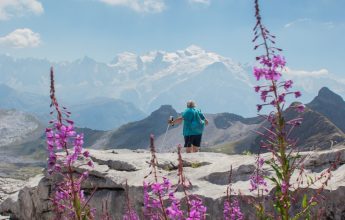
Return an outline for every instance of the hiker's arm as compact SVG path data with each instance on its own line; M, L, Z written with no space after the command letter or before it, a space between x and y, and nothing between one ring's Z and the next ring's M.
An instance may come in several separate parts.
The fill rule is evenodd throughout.
M183 120L183 118L181 117L179 117L174 120L169 123L171 124L180 124Z
M205 125L208 125L209 121L205 118L204 114L201 113L200 118L201 116L201 119L205 121Z

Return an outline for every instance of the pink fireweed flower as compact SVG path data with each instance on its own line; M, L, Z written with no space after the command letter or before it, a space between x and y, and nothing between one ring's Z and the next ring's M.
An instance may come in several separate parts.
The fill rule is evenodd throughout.
M169 189L171 187L171 183L169 179L165 177L163 177L163 184L165 188Z
M261 95L260 97L263 102L266 102L267 96L268 95Z
M46 128L46 138L49 139L54 139L54 133L52 129L50 128Z
M62 169L60 164L55 164L54 169L55 172L61 172Z
M261 91L261 96L267 96L270 91L264 90Z
M273 67L276 68L280 68L278 67L283 68L286 64L286 62L284 57L279 55L275 55L275 57L274 55L272 59Z
M276 71L277 70L271 69L273 70L268 70L266 74L265 75L265 79L267 80L271 80L278 81L280 79L281 75L282 74Z
M174 193L174 191L171 191L168 195L169 199L171 200L175 200L176 199Z
M77 146L82 146L84 144L84 140L82 139L84 139L84 135L82 134L77 134L74 141L74 145Z
M166 213L170 219L183 219L183 212L180 208L180 203L175 197L172 201L171 205L166 209Z
M50 154L48 160L48 172L51 173L53 172L55 168L54 168L56 165L56 158L55 154Z
M81 174L78 180L79 183L81 183L88 178L89 174L88 171L84 171L82 174L82 176Z
M84 151L83 154L84 157L88 158L90 155L89 151Z
M258 81L259 80L260 80L261 77L265 77L266 76L268 71L266 69L262 68L254 67L254 75Z
M263 167L263 166L265 162L264 158L260 157L258 159L258 164L260 168Z
M188 220L194 220L201 219L200 213L198 212L194 209L190 211L189 216L187 219Z
M264 48L264 54L256 58L259 62L258 66L254 68L254 75L258 81L263 78L266 82L265 87L270 87L269 99L261 96L264 103L258 105L259 107L266 106L270 107L269 116L266 117L267 121L263 127L264 132L258 131L263 140L260 140L260 147L272 153L272 157L266 163L275 171L275 176L270 177L265 175L263 168L264 162L259 153L256 159L256 168L250 179L250 191L257 190L257 195L261 197L255 206L259 218L271 216L275 219L287 219L299 217L298 214L306 214L311 211L309 203L305 210L292 213L291 207L295 210L294 194L300 190L290 193L289 188L292 179L291 176L300 166L299 162L295 163L295 151L299 157L297 145L297 139L290 136L294 126L301 123L300 118L296 117L287 122L286 120L285 97L292 94L297 98L301 96L301 92L291 92L293 81L289 80L285 81L281 80L286 63L285 58L277 53L283 50L275 46L276 36L269 32L265 25L262 22L262 17L260 13L259 0L254 0L256 23L254 29L254 40L255 44L254 51L260 47ZM276 191L272 195L272 204L275 208L274 209L268 208L270 210L267 214L265 198L269 198L262 191L268 192L267 185L265 178L269 179L271 183L275 186ZM294 104L293 108L299 112L304 111L304 105ZM228 199L228 206L231 205Z
M189 218L188 216L187 220L198 219L205 219L205 216L207 208L202 204L202 200L200 198L196 197L194 197L196 198L190 201L191 209L189 213Z
M255 86L254 88L255 92L259 92L261 88L260 86Z
M159 183L153 183L151 186L153 192L159 194L157 193L162 193L164 189L164 187Z
M301 96L301 92L300 91L296 91L295 93L294 91L295 97L296 98L297 98Z
M262 109L262 105L257 104L259 105L257 105L257 110L258 112Z
M261 100L264 102L266 102L266 100L268 96L268 93L271 91L263 90L262 89L260 96Z
M145 181L143 182L144 198L144 216L150 219L161 219L162 215L162 211L164 211L164 215L168 216L170 215L172 216L176 214L179 201L177 201L174 195L174 191L170 190L171 185L170 181L166 178L163 178L163 182L161 183L157 182L151 183L150 184ZM166 208L170 209L164 209L162 208L161 199L168 199L171 201L171 205Z
M283 85L285 90L287 90L292 87L293 81L292 80L288 80L286 81L285 81L284 85Z
M261 56L259 60L261 61L259 62L265 66L269 67L273 66L272 65L270 58L269 60L267 56Z
M285 102L285 95L287 94L283 93L282 94L278 96L278 100L277 101L278 103L282 103Z
M267 183L264 178L264 177L258 174L254 175L252 175L250 181L250 186L251 186L249 190L252 192L252 191L257 190L260 186L267 187Z
M258 155L256 157L256 169L250 178L250 189L249 189L251 192L258 189L258 188L263 187L266 192L268 191L267 188L267 183L264 178L263 173L263 166L265 162L263 158Z
M289 184L284 181L282 181L281 188L282 193L286 193L289 187Z
M237 199L234 199L232 203L231 201L231 204L228 203L230 202L226 200L224 203L224 208L223 212L224 218L226 220L242 220L244 216L243 213L242 213Z
M93 162L91 160L87 162L87 164L88 166L93 168L94 166Z
M81 188L82 181L86 179L88 175L87 171L80 175L75 173L74 168L74 163L79 157L83 157L83 134L77 134L75 130L74 131L73 121L63 117L65 116L69 117L70 113L63 110L60 107L55 96L54 76L53 69L51 67L50 78L51 83L50 94L52 111L50 115L56 114L56 119L49 121L52 127L46 129L46 138L48 153L48 173L52 174L56 173L63 176L63 181L55 184L53 195L52 201L60 219L74 219L78 216L83 219L88 217L92 217L91 209L85 200L84 192ZM56 159L59 155L59 160Z
M132 210L130 211L126 211L126 212L123 217L122 219L125 220L140 220L140 219L136 212Z

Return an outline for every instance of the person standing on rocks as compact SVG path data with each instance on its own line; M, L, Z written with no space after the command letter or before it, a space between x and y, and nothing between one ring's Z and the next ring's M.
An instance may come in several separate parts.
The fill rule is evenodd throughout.
M201 141L204 128L208 123L208 121L205 117L201 111L201 110L196 108L196 103L191 100L187 102L187 108L182 114L182 116L174 120L169 120L168 123L172 125L177 124L184 122L183 125L183 134L185 142L184 147L186 148L186 152L189 153L198 152L201 144Z

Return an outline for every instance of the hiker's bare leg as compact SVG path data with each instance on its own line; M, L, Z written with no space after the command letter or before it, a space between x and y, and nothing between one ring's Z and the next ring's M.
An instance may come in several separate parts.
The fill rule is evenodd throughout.
M199 147L192 145L192 152L199 152Z
M193 147L186 147L186 153L192 153L193 151Z

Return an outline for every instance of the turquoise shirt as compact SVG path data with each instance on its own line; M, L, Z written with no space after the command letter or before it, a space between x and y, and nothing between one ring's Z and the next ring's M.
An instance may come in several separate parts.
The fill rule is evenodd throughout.
M199 131L193 131L193 129L191 127L191 123L193 120L197 120L198 119L194 117L198 117L197 114L198 114L201 119L204 120L205 120L205 118L200 109L194 108L188 108L182 113L183 121L183 135L186 136L195 135L199 135L203 133Z

